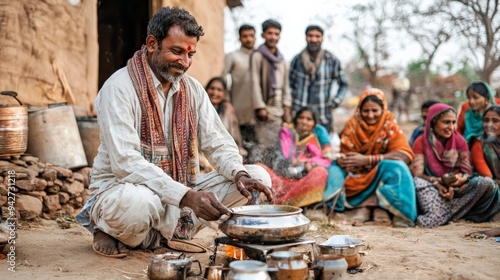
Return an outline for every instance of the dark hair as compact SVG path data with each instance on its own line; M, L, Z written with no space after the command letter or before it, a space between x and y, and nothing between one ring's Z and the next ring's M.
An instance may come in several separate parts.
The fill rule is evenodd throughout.
M161 46L161 43L164 38L167 37L170 28L174 26L178 26L183 29L186 35L196 37L199 42L200 37L204 35L204 32L202 26L198 25L196 19L184 9L177 7L162 7L151 19L148 24L147 31L147 35L151 35L155 37L158 42L159 46Z
M441 117L445 114L449 112L452 112L456 114L455 110L453 108L449 108L441 112L432 118L430 123L430 127L433 128L434 128L437 122L440 118Z
M440 103L439 101L433 100L428 100L424 102L423 102L421 106L421 110L427 109L431 107L431 106L435 104Z
M324 31L320 26L316 25L309 25L306 29L305 34L307 35L308 32L312 30L316 30L320 32L323 36Z
M496 104L495 104L491 106L484 112L483 117L483 121L484 119L484 117L488 112L493 111L498 115L500 116L500 105Z
M241 33L244 31L249 30L253 30L255 33L255 29L252 25L246 24L244 24L240 26L239 31L239 36L241 36Z
M270 19L268 19L262 23L262 32L264 32L269 28L276 28L280 30L280 32L282 28L280 23L274 20Z
M212 77L214 78L210 79L206 85L205 90L208 90L208 88L213 82L217 81L221 83L223 87L224 90L226 90L226 84L224 80L220 77Z
M379 104L383 111L384 107L384 104L382 100L376 96L374 95L369 95L363 100L359 107L361 110L361 108L366 102L370 101Z
M302 107L295 115L293 119L293 123L296 128L297 124L297 121L299 116L304 112L310 112L311 114L315 125L317 124L317 120L316 116L314 112L311 108L307 107Z
M208 91L209 86L214 82L220 82L222 85L224 92L225 92L227 88L226 85L225 81L220 77L212 77L214 78L210 79L206 85L205 90ZM225 110L224 111L225 106L222 104L227 101L225 101L225 100L221 102L216 110L219 116L221 116L223 115Z
M466 88L466 96L470 89L472 89L475 92L486 98L488 100L490 100L492 98L491 94L486 86L483 82L474 82Z

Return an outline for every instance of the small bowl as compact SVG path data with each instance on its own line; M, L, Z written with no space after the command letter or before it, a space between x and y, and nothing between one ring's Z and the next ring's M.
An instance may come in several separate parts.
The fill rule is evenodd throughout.
M364 242L346 235L335 235L326 241L318 245L320 249L320 253L323 254L337 255L350 256L358 254L363 246L364 246Z
M442 183L446 186L448 186L454 183L457 179L456 175L452 173L445 173L441 178Z

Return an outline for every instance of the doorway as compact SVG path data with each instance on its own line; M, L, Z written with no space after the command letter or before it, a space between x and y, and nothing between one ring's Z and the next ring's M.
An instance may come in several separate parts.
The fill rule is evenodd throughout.
M147 27L152 9L152 3L157 1L129 0L125 1L119 0L98 0L98 33L99 55L99 74L98 89L100 89L106 80L117 70L125 66L127 62L133 55L145 42Z

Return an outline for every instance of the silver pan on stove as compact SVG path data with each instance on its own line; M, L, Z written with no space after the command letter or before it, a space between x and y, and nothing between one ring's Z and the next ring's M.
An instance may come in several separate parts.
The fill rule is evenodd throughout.
M299 238L305 234L309 228L310 220L302 214L302 209L298 207L283 205L249 205L231 208L232 214L227 220L220 224L219 229L229 237L237 239L244 242L261 243L276 243L292 241Z

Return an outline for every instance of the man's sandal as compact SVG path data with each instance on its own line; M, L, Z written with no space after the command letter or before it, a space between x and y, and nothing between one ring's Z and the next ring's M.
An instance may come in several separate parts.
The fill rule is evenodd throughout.
M102 256L110 258L123 258L128 256L128 254L126 253L113 254L113 255L106 254L99 251L95 248L94 244L93 243L92 247L95 253Z

